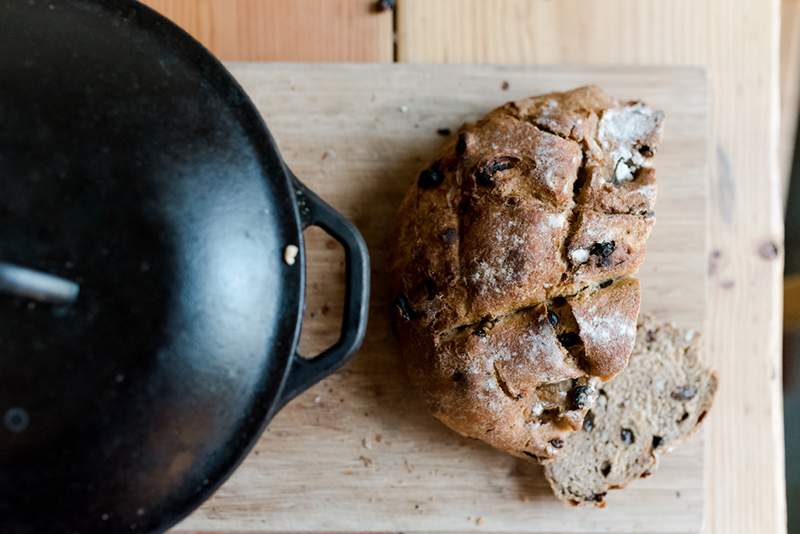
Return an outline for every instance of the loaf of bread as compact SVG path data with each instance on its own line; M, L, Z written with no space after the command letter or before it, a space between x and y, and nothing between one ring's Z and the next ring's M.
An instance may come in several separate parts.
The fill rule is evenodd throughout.
M601 507L605 505L605 496L610 489L623 487L633 480L653 474L657 466L659 456L687 438L698 428L711 406L718 384L717 375L699 361L700 337L693 332L662 323L648 317L641 320L635 345L628 368L600 389L600 395L594 407L587 413L582 430L565 437L563 449L556 458L545 461L545 473L557 497L573 505L588 504Z
M454 430L521 457L550 458L562 448L566 434L581 428L584 415L597 398L598 382L614 376L625 368L634 343L639 304L639 282L632 277L644 259L646 241L654 223L655 175L651 162L661 139L663 115L639 102L618 102L594 86L507 103L476 123L463 126L454 140L421 172L402 203L389 271L394 293L394 322L410 378L424 396L433 414Z

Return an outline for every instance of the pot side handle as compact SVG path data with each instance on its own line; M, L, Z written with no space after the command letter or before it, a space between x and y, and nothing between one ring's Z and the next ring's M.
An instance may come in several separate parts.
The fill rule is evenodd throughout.
M370 261L367 245L356 227L292 175L295 187L303 231L311 226L318 226L339 242L345 250L346 280L345 301L340 339L331 347L313 359L305 359L295 352L290 363L290 369L281 391L278 407L282 407L310 387L333 373L348 361L359 349L365 336L368 319L370 280Z

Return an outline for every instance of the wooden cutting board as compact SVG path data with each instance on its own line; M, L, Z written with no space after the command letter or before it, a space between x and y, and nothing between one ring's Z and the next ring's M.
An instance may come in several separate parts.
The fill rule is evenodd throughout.
M703 517L704 473L702 433L662 460L658 474L609 495L607 510L565 508L553 497L539 466L504 455L480 443L459 437L429 416L406 380L389 324L389 294L384 273L388 235L402 196L419 171L446 139L437 129L458 127L510 99L592 83L623 99L641 99L666 112L665 140L656 160L659 176L658 220L640 276L643 284L643 309L683 325L702 330L705 316L708 113L709 98L705 72L694 68L601 68L387 65L231 64L230 68L262 112L290 167L307 185L357 224L368 242L372 256L373 290L369 328L364 346L352 363L287 406L275 419L247 461L207 504L178 527L178 531L270 532L283 531L363 532L368 531L438 532L470 531L552 533L603 532L626 533L699 533ZM307 319L302 347L305 354L316 354L336 339L342 299L343 256L337 244L319 231L306 232L310 264Z

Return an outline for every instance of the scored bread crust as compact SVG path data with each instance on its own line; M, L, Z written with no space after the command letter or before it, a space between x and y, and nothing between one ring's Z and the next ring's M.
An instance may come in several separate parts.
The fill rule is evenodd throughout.
M634 342L639 303L639 283L632 277L644 259L645 244L654 223L655 172L650 163L660 141L663 115L638 102L620 103L592 86L507 103L477 122L463 126L458 135L420 175L401 205L389 270L395 298L394 323L412 382L420 389L434 415L460 434L483 440L514 455L548 458L559 452L565 433L578 429L596 394L596 381L614 376L625 367Z

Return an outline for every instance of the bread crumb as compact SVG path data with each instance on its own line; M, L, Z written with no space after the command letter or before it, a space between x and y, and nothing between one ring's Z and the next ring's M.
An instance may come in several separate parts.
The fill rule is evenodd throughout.
M402 113L406 113L409 111L409 107L405 105L403 105L398 108L398 110Z
M372 450L372 444L366 439L368 438L362 438L362 446L367 449L370 450Z
M299 248L295 245L288 245L284 251L284 260L287 265L291 266L295 265L297 257L299 253Z
M313 400L314 404L320 404L321 400L321 396L317 395L318 396L315 396Z
M373 464L373 460L371 458L361 455L360 457L359 455L359 460L363 463L364 467L368 468L369 467Z
M475 525L478 526L482 526L484 523L484 518L480 516L476 518L475 519Z

